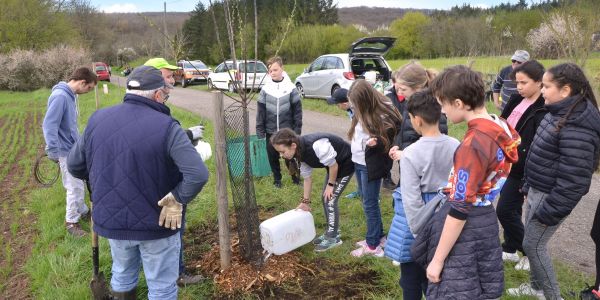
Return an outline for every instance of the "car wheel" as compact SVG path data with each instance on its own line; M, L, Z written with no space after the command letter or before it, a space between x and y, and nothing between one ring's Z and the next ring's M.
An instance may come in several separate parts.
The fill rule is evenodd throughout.
M186 81L183 77L180 82L182 87L183 88L187 87Z
M301 97L304 98L305 96L305 95L302 84L297 82L296 87Z
M331 90L331 94L333 95L335 91L337 91L340 87L340 86L336 84L336 85L333 86Z
M210 90L216 89L216 88L213 84L211 79L208 79L207 81L207 85Z
M235 89L234 84L230 82L228 85L228 90L230 93L234 93L236 92Z

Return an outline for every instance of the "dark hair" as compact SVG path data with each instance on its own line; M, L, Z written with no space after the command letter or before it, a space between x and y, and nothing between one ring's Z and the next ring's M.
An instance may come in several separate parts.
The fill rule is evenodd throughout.
M90 68L86 67L80 67L73 71L73 72L69 77L67 81L75 81L84 80L86 84L92 83L96 84L97 82L97 75Z
M299 175L300 169L301 154L301 144L300 137L292 130L288 128L283 128L278 131L272 135L269 141L273 146L278 145L283 145L291 148L292 143L296 144L296 151L294 155L294 158L290 160L288 167L289 172L291 176L295 176Z
M434 96L443 102L451 102L456 99L460 99L464 104L469 106L471 110L484 106L485 102L485 86L480 73L476 72L464 65L456 65L445 69L430 83L430 87Z
M536 60L531 60L523 63L519 65L510 73L509 78L515 81L516 77L516 74L520 72L525 74L526 76L530 78L536 82L541 82L544 74L545 70L544 66Z
M440 105L429 88L426 88L413 94L408 102L407 110L411 114L416 117L417 116L421 117L427 124L433 125L438 123L441 116L441 107Z
M571 94L568 96L577 96L578 98L571 106L566 113L557 124L557 132L563 127L577 105L586 101L590 101L597 110L598 106L593 90L582 69L574 63L563 63L548 69L547 73L552 75L551 81L556 84L558 88L561 88L568 85L571 90Z

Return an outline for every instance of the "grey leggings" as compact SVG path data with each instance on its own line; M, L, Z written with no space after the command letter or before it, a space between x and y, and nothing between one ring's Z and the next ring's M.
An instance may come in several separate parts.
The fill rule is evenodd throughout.
M338 235L339 225L339 216L338 201L341 194L350 181L352 174L341 178L338 178L333 190L332 196L328 202L323 196L322 200L327 226L326 237L330 238L334 238ZM328 172L325 178L325 183L323 189L323 193L327 185L329 176Z
M527 198L526 207L525 232L523 243L523 247L529 258L531 283L532 288L543 291L547 300L557 300L561 299L560 291L553 267L551 258L548 253L547 244L564 219L554 226L547 226L541 223L537 219L533 219L533 216L548 195L530 187Z

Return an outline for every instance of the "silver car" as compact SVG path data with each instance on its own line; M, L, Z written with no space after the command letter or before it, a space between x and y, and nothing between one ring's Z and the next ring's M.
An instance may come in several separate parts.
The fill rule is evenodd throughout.
M358 78L364 78L366 74L375 72L379 74L379 79L385 81L389 81L391 76L391 69L389 65L383 57L393 45L395 38L387 37L370 37L357 40L352 45L349 53L337 54L328 54L320 56L307 67L301 75L296 78L295 84L300 93L303 97L318 98L326 98L332 95L334 91L340 88L349 88L353 81Z

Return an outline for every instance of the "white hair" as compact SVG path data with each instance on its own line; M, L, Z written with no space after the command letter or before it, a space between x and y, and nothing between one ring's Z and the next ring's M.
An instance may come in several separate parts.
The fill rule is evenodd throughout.
M147 90L134 90L126 89L126 93L133 94L144 97L150 99L154 99L154 95L156 92L157 91L161 89L162 88L157 88L159 89Z

